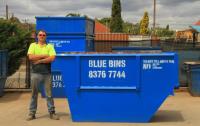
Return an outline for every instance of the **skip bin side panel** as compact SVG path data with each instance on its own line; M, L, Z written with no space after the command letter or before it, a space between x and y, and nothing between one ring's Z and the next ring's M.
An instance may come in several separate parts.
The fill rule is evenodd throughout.
M62 81L63 83L62 87L56 88L58 87L54 87L53 91L54 95L54 96L63 97L68 97L67 93L65 89L67 86L71 86L68 84L72 84L71 83L73 84L76 83L78 79L77 78L77 71L79 71L75 68L77 68L77 65L75 61L76 58L74 57L67 57L57 56L55 62L52 63L52 72L54 72L58 73L62 75ZM65 76L66 74L65 81L64 80L64 76L62 71L65 71ZM70 96L72 96L71 94Z
M177 65L177 61L175 57L176 56L144 56L142 57L141 58L141 95L143 102L142 107L143 105L143 113L145 113L146 117L150 120L151 118L159 108L160 106L169 95L170 95L174 88L175 83L174 81L177 77L179 75L175 75L172 73L177 73L178 69L174 69L174 65L175 67Z

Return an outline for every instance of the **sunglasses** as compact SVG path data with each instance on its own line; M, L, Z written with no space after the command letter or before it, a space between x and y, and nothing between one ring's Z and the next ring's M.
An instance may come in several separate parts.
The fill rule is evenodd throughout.
M39 34L39 36L41 36L45 37L47 35L45 34Z

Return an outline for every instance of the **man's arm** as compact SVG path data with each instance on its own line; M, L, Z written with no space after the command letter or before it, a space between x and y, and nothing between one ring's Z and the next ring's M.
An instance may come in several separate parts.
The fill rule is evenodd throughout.
M28 56L29 60L34 62L35 61L36 61L50 57L47 55L38 55L32 54L28 54Z
M36 61L33 61L34 64L46 63L50 63L54 61L55 60L55 56L49 56L46 58L40 59Z

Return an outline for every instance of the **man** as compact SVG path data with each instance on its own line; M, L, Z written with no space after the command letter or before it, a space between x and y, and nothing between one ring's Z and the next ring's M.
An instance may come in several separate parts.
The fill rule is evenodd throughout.
M43 84L45 88L46 97L47 101L47 105L50 116L50 118L55 120L59 120L59 118L55 113L55 108L51 90L52 89L51 80L51 62L54 61L56 53L55 54L55 50L53 46L49 44L46 44L46 32L42 30L41 29L38 33L37 38L38 38L38 42L32 43L29 48L28 51L28 57L32 64L32 71L31 75L32 83L32 90L31 101L29 111L30 109L29 117L27 118L28 122L30 120L36 119L36 116L35 116L37 108L38 91L39 91L40 84Z

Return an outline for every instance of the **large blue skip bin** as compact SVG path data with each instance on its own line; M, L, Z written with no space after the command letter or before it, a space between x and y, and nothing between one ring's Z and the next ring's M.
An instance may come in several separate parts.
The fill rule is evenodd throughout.
M67 94L69 106L71 113L72 120L76 122L84 122L88 121L103 122L148 122L152 117L160 106L169 95L173 94L173 90L178 84L178 62L177 55L173 53L156 53L152 54L61 54L57 55L57 59L60 64L55 65L54 68L61 71L66 88L64 88Z
M89 35L93 36L94 34L94 28L95 22L93 20L83 17L36 17L36 29L39 30L43 30L48 31L48 35L52 35L50 34L56 35L54 34L63 35L69 34L71 35L75 34L84 35Z

